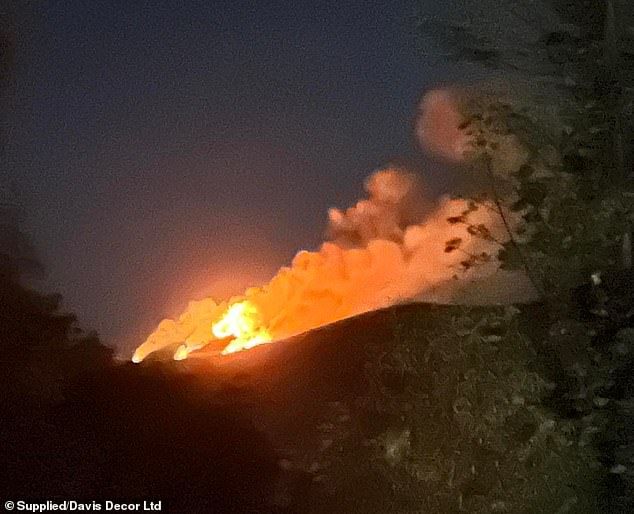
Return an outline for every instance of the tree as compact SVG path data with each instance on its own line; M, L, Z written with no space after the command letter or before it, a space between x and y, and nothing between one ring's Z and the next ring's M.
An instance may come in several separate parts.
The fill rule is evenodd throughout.
M526 320L523 336L531 339L542 361L544 375L554 382L551 395L543 400L567 419L577 419L578 445L594 443L603 453L602 460L607 464L604 482L611 512L630 512L634 506L634 471L630 468L634 442L631 434L619 428L634 423L631 380L634 315L634 276L632 272L631 227L634 222L634 195L630 181L633 168L634 84L634 6L624 1L610 0L599 3L556 0L524 1L481 2L474 9L449 11L434 29L445 35L450 57L456 62L470 60L492 72L502 72L513 86L531 79L539 85L528 89L523 105L519 94L510 100L499 95L484 95L472 89L460 106L466 119L464 129L472 132L475 151L471 163L488 170L497 152L496 139L512 133L529 156L520 166L508 167L507 174L513 184L514 196L502 196L491 186L489 193L496 201L503 200L524 219L529 237L517 240L509 229L510 241L499 255L503 266L523 266L537 278L545 293L546 311L540 320ZM549 119L542 114L549 110L559 115ZM545 334L536 330L537 325L547 327ZM555 159L545 159L554 147ZM421 27L429 27L430 20L422 20Z
M634 6L625 1L611 0L604 2L557 0L502 0L501 2L483 1L464 9L464 2L451 1L447 3L443 17L420 16L419 26L423 46L427 46L432 39L446 49L445 57L454 62L477 64L487 70L489 80L497 74L516 88L523 83L526 94L542 113L556 110L564 121L568 147L565 157L572 166L582 171L593 166L596 159L610 157L612 171L609 179L623 181L632 169L632 141L625 136L632 124L632 108L631 101L634 83L633 63L634 47Z

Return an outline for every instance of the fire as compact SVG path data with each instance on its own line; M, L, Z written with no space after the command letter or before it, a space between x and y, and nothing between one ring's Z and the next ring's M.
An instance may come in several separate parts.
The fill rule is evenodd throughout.
M211 298L190 302L184 313L176 319L163 320L134 353L132 361L139 362L154 352L175 348L174 359L180 360L214 340L229 340L222 353L228 354L289 337L342 319L409 300L480 305L531 301L536 298L535 289L523 272L504 271L495 257L509 235L498 210L503 202L513 203L513 198L501 199L497 202L442 197L431 204L420 183L419 176L397 167L376 171L365 182L367 197L346 210L329 209L329 239L315 251L299 251L289 266L281 268L267 285L247 289L243 295L220 303ZM422 147L450 161L465 162L474 157L467 151L473 146L472 135L462 129L461 96L454 91L432 91L423 98L417 124L417 133ZM492 160L492 170L496 176L508 181L508 170L517 169L529 156L522 146L514 143ZM505 219L513 229L520 227L521 215L505 208Z
M243 350L250 349L258 345L272 342L272 337L268 330L262 324L262 317L258 309L252 302L246 300L241 302L235 303L229 307L221 319L214 323L211 328L212 333L216 338L221 339L231 337L235 338L224 349L221 354L228 354Z
M330 239L316 251L300 251L288 267L284 267L264 286L247 289L243 295L218 303L211 298L191 302L181 316L174 320L163 320L152 334L136 349L132 361L139 362L153 352L175 348L173 359L180 360L212 341L229 340L222 353L229 354L292 336L345 318L412 299L443 303L460 303L469 286L473 294L475 280L505 275L494 258L465 271L461 263L470 256L483 255L494 256L507 235L494 205L483 203L473 210L468 200L443 198L431 209L425 203L417 177L397 169L386 169L374 173L366 183L368 198L345 210L330 209ZM514 295L525 286L520 276L507 276L504 291L512 290ZM469 229L480 225L487 226L491 239L479 238ZM461 241L459 250L446 252L446 242ZM477 282L476 302L482 302L486 293ZM448 220L457 219L467 211L471 225Z

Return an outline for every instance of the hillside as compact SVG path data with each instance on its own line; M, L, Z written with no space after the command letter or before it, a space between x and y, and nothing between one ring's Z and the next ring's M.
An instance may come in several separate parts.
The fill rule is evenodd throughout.
M108 351L91 338L62 343L71 334L55 333L41 321L52 313L32 308L17 324L16 312L3 316L3 442L9 478L2 483L4 497L43 498L164 499L168 512L383 512L400 512L416 509L426 512L575 512L602 512L606 474L577 420L561 418L562 409L549 399L563 390L546 375L559 373L561 359L539 350L521 334L528 325L537 342L548 326L539 306L499 309L449 307L415 304L369 313L284 341L225 357L207 349L180 363L152 358L140 365L112 363ZM36 293L21 293L33 303Z

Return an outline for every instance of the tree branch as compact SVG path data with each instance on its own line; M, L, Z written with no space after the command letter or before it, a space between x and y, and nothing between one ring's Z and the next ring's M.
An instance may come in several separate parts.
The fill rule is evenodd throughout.
M542 288L531 269L513 233L509 222L504 212L500 198L495 185L495 178L491 167L490 156L486 156L486 169L490 184L493 199L510 241L520 257L525 271L529 279L539 296L543 298L545 294Z

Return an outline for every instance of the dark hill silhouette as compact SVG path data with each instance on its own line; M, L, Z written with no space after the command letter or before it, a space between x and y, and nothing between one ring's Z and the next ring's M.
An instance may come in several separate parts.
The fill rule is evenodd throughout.
M493 501L551 509L577 496L587 502L593 460L584 452L571 452L559 439L559 425L547 429L553 438L541 435L550 415L538 406L544 391L541 380L527 369L532 361L530 348L513 336L514 323L504 309L469 309L418 304L397 307L346 320L294 338L225 357L209 348L180 363L152 358L139 365L113 362L111 352L78 328L74 316L59 313L59 297L42 295L5 280L0 287L3 303L0 325L2 349L2 439L6 477L2 482L3 497L18 499L87 499L164 500L164 512L385 512L421 508L429 512L455 512L457 498L470 512L488 512ZM541 490L543 476L551 476L555 468L559 477ZM521 460L525 452L533 457L530 465Z
M86 336L77 328L74 316L59 313L59 297L42 295L24 288L14 281L0 281L0 329L2 376L1 396L3 460L7 472L2 483L2 497L16 499L162 499L168 501L168 512L206 512L208 508L223 512L265 512L265 501L277 474L276 460L263 434L232 404L209 406L195 389L193 382L176 375L163 365L145 369L113 363L111 351L98 343L94 336Z

